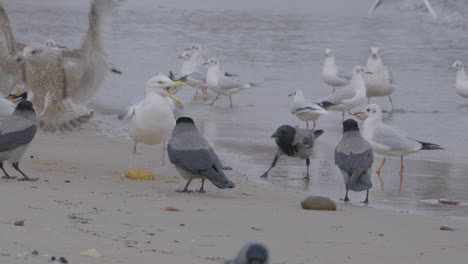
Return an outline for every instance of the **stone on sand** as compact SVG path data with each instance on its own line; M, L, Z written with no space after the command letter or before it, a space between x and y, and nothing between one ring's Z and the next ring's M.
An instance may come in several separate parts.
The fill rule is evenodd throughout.
M306 210L321 210L336 211L336 204L334 201L327 197L317 196L310 196L306 198L301 202L301 204L302 208Z

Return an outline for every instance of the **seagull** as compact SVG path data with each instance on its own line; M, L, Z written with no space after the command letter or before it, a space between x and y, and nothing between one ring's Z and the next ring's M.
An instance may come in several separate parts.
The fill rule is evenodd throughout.
M333 87L333 94L335 91L335 87L340 87L349 84L352 77L340 71L338 67L335 62L335 58L334 58L332 49L326 49L325 52L325 58L323 63L322 72L322 78L324 82Z
M194 98L195 101L198 94L198 90L201 89L203 93L204 102L207 98L207 92L206 75L208 70L206 66L202 65L204 62L201 64L199 64L198 59L192 55L191 51L184 51L179 57L179 59L182 59L181 76L187 76L186 84L191 87L196 88L196 92Z
M364 102L366 97L366 87L363 79L363 75L372 74L371 72L367 72L366 69L360 66L354 66L352 73L352 77L350 85L335 92L325 97L318 99L318 104L327 110L339 111L343 112L342 118L344 122L345 111L348 111L351 115L350 110L358 106Z
M131 163L131 167L133 167L138 143L143 143L149 145L154 145L163 143L169 136L175 124L173 112L173 106L164 98L168 97L178 104L182 103L172 94L171 89L173 87L185 85L183 82L174 82L164 75L160 74L151 78L147 83L144 99L139 103L130 107L126 114L117 116L120 119L127 119L132 118L132 126L129 133L134 142L133 153L133 157ZM165 144L163 144L163 164L165 155Z
M358 123L352 119L348 119L343 122L343 136L341 140L335 148L335 163L340 169L344 179L346 191L344 201L349 203L348 192L350 190L359 192L365 190L367 191L366 198L363 203L367 204L369 201L369 189L373 187L371 181L373 158L373 152L369 143L363 139L359 131Z
M239 82L232 79L226 76L221 73L218 59L214 58L210 58L205 64L209 66L206 78L206 81L209 89L210 89L218 95L211 103L212 106L217 99L218 99L220 95L229 96L230 100L230 108L233 107L231 95L245 89L249 88L254 87L254 83L249 83Z
M285 155L289 157L297 157L301 159L306 159L307 172L304 179L309 179L309 172L310 158L314 144L315 139L324 133L324 130L314 130L302 129L298 127L294 127L287 125L282 125L272 134L271 138L275 138L275 141L277 145L277 152L272 163L270 168L260 177L265 178L268 176L268 172L275 166L280 156Z
M24 100L19 103L12 114L12 115L0 123L0 169L4 172L5 176L2 178L9 179L16 178L9 175L3 167L3 162L8 161L12 163L13 168L19 172L24 177L19 180L30 181L34 181L38 178L31 178L19 169L19 162L22 157L28 148L36 133L38 126L38 124L33 106L30 101Z
M220 189L234 188L235 184L226 177L223 171L223 166L217 155L196 128L193 119L186 117L179 117L177 121L168 144L168 154L170 161L175 167L179 173L187 182L185 188L179 192L190 192L187 188L193 179L198 178L202 179L202 185L198 192L205 193L204 186L205 179L207 179Z
M226 264L268 264L269 262L269 254L267 249L266 246L260 243L247 243L242 247L237 255L234 259L227 262Z
M385 156L380 166L376 172L381 183L382 191L383 189L383 181L380 172L386 161L386 156L396 157L400 157L401 161L400 172L400 183L399 190L401 193L402 189L404 166L404 156L424 150L436 150L443 149L442 147L436 144L424 142L409 137L398 128L392 126L386 125L382 123L382 112L379 106L375 104L371 104L366 106L362 112L355 113L355 115L363 115L367 116L363 125L363 138L370 143L373 151L381 155Z
M364 80L366 85L368 101L369 103L371 97L379 97L388 96L390 102L392 107L392 113L395 109L391 98L391 94L395 91L396 87L394 83L393 78L392 72L387 69L383 63L381 59L381 48L373 46L369 50L369 54L366 67L368 71L374 73L371 75L365 75Z
M456 71L456 75L455 88L458 94L463 97L468 98L468 77L466 73L462 62L457 60L453 64L450 68L451 69L455 71Z
M437 14L433 9L431 5L428 0L423 0L423 2L426 7L430 13L433 18L436 19L437 19L438 15ZM369 11L368 14L369 17L372 16L373 13L377 7L381 4L383 0L376 0L375 2Z
M105 43L111 28L112 15L116 5L114 0L94 0L91 4L89 19L89 28L79 48L71 50L47 46L44 42L21 43L16 41L12 32L9 20L2 5L0 3L0 24L3 30L0 36L0 69L2 73L0 77L0 86L4 94L8 93L19 83L23 83L28 89L28 99L32 102L37 113L41 128L46 131L53 132L58 130L62 132L72 130L89 120L93 115L93 111L86 107L86 103L90 101L102 86L109 70L109 65Z
M292 114L296 115L299 119L306 122L306 127L309 128L308 121L313 121L314 124L312 130L316 127L316 121L320 116L329 113L319 105L305 98L303 94L302 90L296 90L288 96L293 96L293 101L290 108Z

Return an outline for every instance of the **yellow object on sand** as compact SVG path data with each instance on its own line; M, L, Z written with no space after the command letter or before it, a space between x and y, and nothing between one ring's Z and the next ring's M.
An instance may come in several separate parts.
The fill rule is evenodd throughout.
M124 176L131 179L146 180L155 180L155 174L149 170L144 168L130 168L125 172Z

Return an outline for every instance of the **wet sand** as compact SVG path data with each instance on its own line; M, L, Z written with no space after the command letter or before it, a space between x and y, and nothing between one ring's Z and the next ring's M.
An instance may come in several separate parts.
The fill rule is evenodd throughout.
M36 182L21 182L13 180L2 180L0 198L4 202L0 223L0 263L47 263L51 256L64 257L72 263L220 263L233 256L243 243L250 241L264 242L271 251L271 263L463 263L468 256L468 222L444 217L411 215L406 212L391 212L363 206L338 202L338 210L334 212L305 211L300 208L300 202L305 196L301 193L274 186L266 186L252 182L236 167L226 173L238 185L232 190L220 190L209 183L206 184L207 194L181 194L173 191L183 187L184 182L170 165L160 166L161 147L140 146L137 165L152 169L157 175L155 181L139 181L122 178L123 174L130 162L132 143L126 139L112 139L102 136L89 136L82 132L59 136L44 135L40 133L34 141L20 166L27 173L40 179ZM80 256L81 251L96 248L103 256L97 259ZM183 210L179 212L164 211L169 205ZM439 226L450 226L456 231L441 231ZM350 198L356 202L364 197L353 193ZM13 222L24 219L24 226L15 226ZM193 182L192 189L199 188L199 182ZM23 254L38 250L39 255ZM8 164L6 170L13 172Z

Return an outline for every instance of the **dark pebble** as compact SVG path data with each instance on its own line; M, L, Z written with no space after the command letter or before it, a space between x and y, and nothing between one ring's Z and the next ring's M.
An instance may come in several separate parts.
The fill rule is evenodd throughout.
M447 231L454 231L454 229L450 227L446 226L442 226L441 225L440 230Z
M24 221L18 221L14 222L14 225L17 226L24 226Z
M70 183L71 181L70 180L66 180L65 183Z
M379 236L384 236L384 234L382 233L380 234L377 235Z
M34 255L39 255L39 252L36 250L34 250L34 252L33 250L31 254Z
M51 261L55 261L56 259L55 255L54 257L53 255L51 258Z
M185 226L185 224L179 224L179 226Z
M60 262L65 264L69 263L68 262L66 258L62 256L62 257L59 258Z

